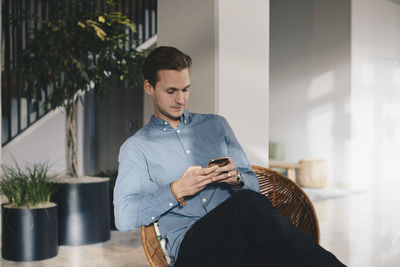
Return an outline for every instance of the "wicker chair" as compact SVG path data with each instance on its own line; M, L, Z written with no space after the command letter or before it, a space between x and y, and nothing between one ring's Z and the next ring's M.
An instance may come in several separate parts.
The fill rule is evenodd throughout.
M319 226L317 217L313 205L308 197L298 185L286 177L279 173L263 167L253 166L252 167L259 180L260 193L268 197L273 205L278 211L280 214L302 230L310 237L319 243ZM147 258L151 267L168 267L168 266L155 233L154 224L146 227L142 226L141 231L142 243Z

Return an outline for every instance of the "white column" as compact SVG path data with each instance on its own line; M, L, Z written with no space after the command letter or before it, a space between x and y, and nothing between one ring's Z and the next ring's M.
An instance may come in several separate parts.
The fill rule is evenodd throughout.
M190 111L204 113L217 113L226 117L234 130L251 163L266 166L268 159L268 131L269 35L269 1L259 0L244 1L234 0L170 0L158 2L158 46L164 45L175 46L191 56L193 60L193 65L191 75L192 86L190 99L188 107Z
M268 161L268 112L269 90L269 1L257 0L246 1L234 0L220 0L218 6L218 24L216 66L216 75L217 79L216 88L216 112L226 117L230 123L242 145L251 163L266 166Z

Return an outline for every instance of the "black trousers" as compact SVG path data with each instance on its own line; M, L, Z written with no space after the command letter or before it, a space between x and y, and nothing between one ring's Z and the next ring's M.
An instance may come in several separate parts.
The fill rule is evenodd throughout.
M325 250L303 232L281 216L266 197L251 190L240 190L194 224L186 234L179 249L178 258L174 267L236 267L262 267L266 266L279 267L303 267L344 266L333 254Z

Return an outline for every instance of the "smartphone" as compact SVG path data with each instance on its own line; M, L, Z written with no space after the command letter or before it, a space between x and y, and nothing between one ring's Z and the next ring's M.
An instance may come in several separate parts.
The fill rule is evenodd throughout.
M219 165L217 166L222 167L228 164L229 160L229 157L224 156L222 157L215 158L210 160L207 166L208 167L214 166L215 165Z

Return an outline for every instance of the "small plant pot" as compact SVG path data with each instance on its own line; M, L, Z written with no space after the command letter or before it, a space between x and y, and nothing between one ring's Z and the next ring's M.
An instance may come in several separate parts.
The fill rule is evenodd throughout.
M92 244L106 241L110 239L110 209L109 178L87 177L80 177L78 178L68 178L69 182L58 182L59 186L57 190L51 199L59 205L59 245L75 246L82 245Z
M29 208L13 208L6 204L1 205L2 211L2 257L7 260L16 261L34 261L48 259L56 256L58 251L58 210L57 205L53 203L49 203L49 207L27 209Z

